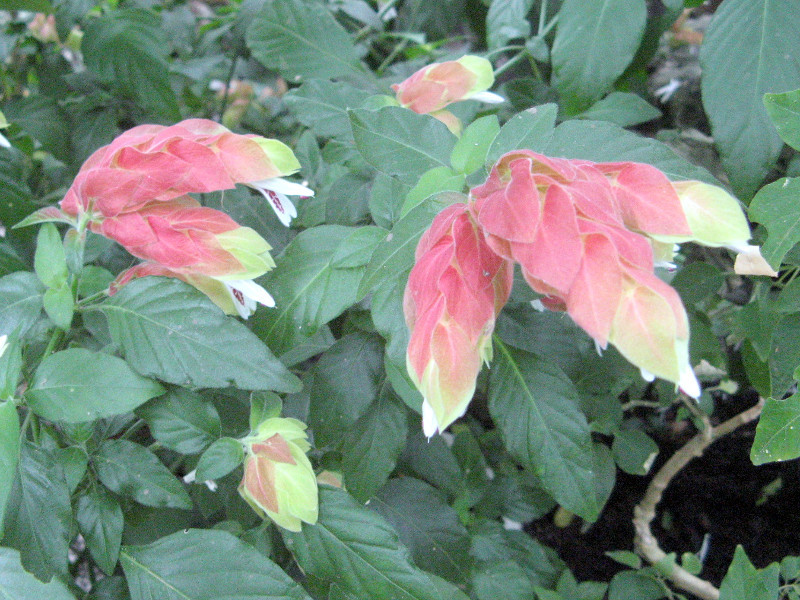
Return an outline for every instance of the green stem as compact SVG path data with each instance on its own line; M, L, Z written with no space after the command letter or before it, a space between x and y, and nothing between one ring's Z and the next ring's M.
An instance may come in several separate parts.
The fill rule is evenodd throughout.
M60 344L63 339L65 333L61 328L56 327L53 332L47 346L44 351L41 357L40 362L44 360L48 356L53 353L56 347Z
M393 61L397 55L405 49L408 44L408 40L404 38L394 48L389 54L381 63L377 68L376 72L379 76L383 74L383 72Z
M136 433L148 424L143 419L139 419L120 436L120 439L129 439Z
M539 18L537 28L537 36L542 36L542 33L547 16L548 0L542 0L540 7Z
M235 71L236 65L238 58L238 54L235 54L231 60L230 68L227 74L223 95L219 111L219 120L221 122L227 106L229 97L231 81L232 81Z
M505 63L496 69L494 73L495 78L499 78L497 77L514 66L528 55L527 49L524 49Z
M76 302L76 309L80 309L89 304L100 298L104 297L108 295L108 290L106 289L86 297Z
M27 438L27 431L30 425L33 414L33 412L30 408L26 408L27 412L26 413L22 423L20 426L20 440Z
M525 49L525 45L514 44L516 45L509 45L498 48L490 51L485 54L485 58L489 59L488 58L496 54L499 54L505 52L513 51L517 51Z

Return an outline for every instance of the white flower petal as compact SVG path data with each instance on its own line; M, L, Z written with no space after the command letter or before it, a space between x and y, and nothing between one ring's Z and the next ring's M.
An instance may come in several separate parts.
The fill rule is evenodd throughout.
M764 275L777 278L778 274L763 257L759 246L744 244L733 245L727 246L731 249L739 253L735 259L734 272L740 275Z
M11 146L10 142L1 134L0 135L0 147L10 148Z
M424 399L422 405L422 426L424 435L429 439L439 431L438 421L432 408L426 399Z
M275 303L274 298L261 286L250 280L232 280L223 282L230 293L237 311L241 317L247 319L255 310L257 302L269 307L274 307Z
M292 202L284 195L276 191L260 188L255 188L265 197L283 225L287 227L290 225L292 218L297 217L297 212Z
M2 357L8 346L7 339L7 335L3 335L1 336L0 337L0 357Z
M698 399L701 393L700 385L691 366L687 365L681 373L680 380L678 384L679 388L686 394L694 399Z
M250 183L250 186L266 190L271 190L282 194L302 196L314 196L315 191L301 184L295 183L282 178L272 178Z
M536 299L531 301L530 302L531 307L535 310L541 312L543 312L547 310L543 303L542 303L540 299Z
M642 377L645 381L650 382L654 381L655 377L654 374L650 373L650 372L642 368L640 368L640 372Z
M472 95L468 99L477 100L485 103L494 104L506 102L505 98L495 93L487 91L483 91Z

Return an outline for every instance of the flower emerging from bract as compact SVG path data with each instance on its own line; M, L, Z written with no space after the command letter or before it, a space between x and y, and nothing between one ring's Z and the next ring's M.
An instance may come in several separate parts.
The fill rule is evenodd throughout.
M296 419L275 417L264 421L259 425L255 434L244 440L247 453L244 464L244 475L239 487L239 492L255 511L264 518L268 517L281 527L293 531L300 531L302 521L313 525L318 519L318 488L313 468L306 454L310 448L305 431L306 425Z
M492 352L491 339L496 315L505 303L511 290L513 275L511 264L491 251L464 204L453 204L438 215L428 231L422 236L416 251L416 263L410 274L404 298L404 312L411 334L407 355L408 372L423 396L422 414L424 434L429 437L443 430L464 413L475 389L475 381L482 363L490 361Z

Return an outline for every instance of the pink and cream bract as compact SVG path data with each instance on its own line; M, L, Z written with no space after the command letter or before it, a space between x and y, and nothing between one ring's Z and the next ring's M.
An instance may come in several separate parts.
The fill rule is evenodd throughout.
M700 386L688 361L689 328L687 315L676 291L654 274L655 263L671 260L674 244L689 241L711 246L724 246L748 254L748 260L764 264L757 247L748 245L749 227L737 200L718 187L697 181L672 183L664 174L650 165L628 162L604 163L549 157L523 149L500 157L484 183L471 190L468 205L453 205L441 213L421 239L406 291L405 315L412 334L408 352L409 374L423 395L423 428L428 436L445 428L467 410L481 363L491 357L491 333L495 318L510 293L512 265L517 263L527 284L541 295L544 307L567 312L603 349L610 342L649 379L655 376L671 381L692 397L700 396ZM471 252L459 252L459 240L469 240Z

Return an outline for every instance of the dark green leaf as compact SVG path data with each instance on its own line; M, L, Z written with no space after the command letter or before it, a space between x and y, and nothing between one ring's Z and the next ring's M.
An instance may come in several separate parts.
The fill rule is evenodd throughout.
M367 267L360 285L359 296L364 295L379 285L390 280L395 280L399 274L409 271L414 263L414 256L417 244L424 231L428 228L437 214L458 197L463 201L465 197L453 194L442 194L431 198L421 203L398 221L391 231L376 248Z
M192 502L179 479L175 476L160 462L156 456L142 446L126 440L113 439L104 441L92 458L100 480L107 488L120 495L129 497L146 506L191 509Z
M356 147L368 163L387 175L396 176L405 183L414 185L419 176L430 169L439 166L449 167L451 153L457 139L442 122L428 115L418 114L404 108L388 106L377 110L356 109L349 112Z
M253 329L280 355L290 351L296 343L314 334L319 328L356 302L359 297L358 286L374 247L386 232L375 227L353 228L336 225L324 225L301 232L276 260L277 266L266 275L264 285L275 298L276 308L256 313Z
M750 457L754 465L761 465L769 462L791 460L800 457L800 394L796 394L783 400L768 397L758 423Z
M56 573L66 575L72 516L70 497L63 470L50 452L27 441L22 441L16 477L11 488L6 509L4 543L20 551L23 566L41 580L48 580Z
M5 508L16 473L20 449L19 426L19 419L16 408L13 402L5 402L0 405L0 539L2 539Z
M601 121L609 121L621 127L628 127L647 122L660 117L662 113L656 108L642 98L638 94L621 92L613 92L597 102L578 116L583 118Z
M665 596L665 591L663 586L658 579L652 576L642 573L631 571L624 571L615 575L611 581L609 587L609 600L659 600Z
M256 59L267 67L279 71L288 81L297 82L301 79L329 79L346 77L364 79L369 76L361 63L350 35L339 25L325 6L321 3L298 0L267 0L247 31L247 44Z
M255 598L268 598L276 600L311 600L305 591L275 564L253 547L225 531L191 529L176 533L145 546L125 546L120 554L120 561L127 577L132 600L143 600L157 598L161 600L251 600Z
M711 24L705 34L700 54L702 95L703 104L710 121L715 142L722 156L722 161L736 193L748 197L752 195L774 164L784 143L773 127L763 103L763 94L770 92L784 92L795 89L800 78L800 62L786 59L797 54L795 33L800 29L800 13L794 0L727 0L715 13Z
M779 567L776 562L761 570L755 568L750 561L742 545L737 545L733 560L720 586L719 600L773 600L779 596Z
M470 539L456 512L447 503L444 494L418 479L404 477L390 480L379 492L376 498L371 501L370 506L384 517L398 533L403 544L408 547L416 564L450 581L463 583L469 578L471 558L469 554Z
M118 559L124 524L124 517L119 504L112 495L100 486L94 486L78 500L76 518L89 550L100 568L108 575L113 574Z
M0 3L0 9L8 11L15 11L20 10L25 11L51 13L54 9L48 0L2 0Z
M618 431L615 435L612 448L614 459L618 466L627 473L637 475L646 475L649 471L658 452L658 446L647 434L640 430L631 429Z
M485 564L479 567L473 575L472 588L476 600L493 600L500 598L507 600L528 600L533 597L540 598L542 597L534 594L534 586L526 571L518 562L508 560Z
M764 104L768 114L782 139L794 149L800 151L800 89L788 92L764 95Z
M26 97L19 97L2 107L7 119L17 125L26 133L41 143L43 148L51 153L61 161L68 162L71 152L69 141L69 124L68 117L59 105L56 99L40 94L33 94Z
M136 374L122 359L103 353L95 353L81 348L72 348L51 355L45 358L35 372L25 396L32 409L41 416L52 421L83 422L130 412L148 400L165 392L159 383Z
M531 32L530 22L526 18L533 4L533 0L492 0L486 17L487 43L490 50L504 46L511 40L529 37Z
M373 334L355 333L343 337L321 356L315 366L311 390L309 424L314 430L316 445L320 447L340 445L356 422L378 398L380 381L383 373L382 361L383 345L379 337Z
M170 84L168 66L165 59L171 48L161 26L160 17L153 12L142 9L118 9L87 21L81 48L87 67L104 83L118 87L124 94L133 98L151 114L166 121L178 121L180 116L176 98Z
M556 128L551 139L542 151L545 155L572 158L579 158L599 162L631 161L648 163L663 171L669 178L677 180L690 179L699 180L714 184L718 183L706 170L696 166L680 156L664 143L629 132L611 123L599 121L577 120L570 120L562 123Z
M218 479L226 475L241 464L244 458L244 450L240 441L229 437L223 437L211 444L201 456L198 462L196 472L196 479L201 482L205 481Z
M221 432L220 418L213 404L197 394L185 389L176 389L142 406L137 410L137 414L147 422L152 436L166 447L182 454L196 454L201 452L220 436Z
M492 164L504 154L513 150L526 149L542 152L552 136L558 110L556 104L545 104L524 111L517 114L506 122L497 134L490 147L486 159L487 163Z
M39 280L33 273L21 271L0 278L0 335L7 335L16 331L21 339L34 323L39 319L42 309L42 296L44 288Z
M0 592L0 596L5 600L76 600L61 581L54 579L48 583L44 583L25 570L20 560L20 553L13 549L0 547Z
M112 337L122 348L128 361L139 373L172 383L202 387L224 387L233 384L242 389L264 389L287 392L298 391L300 383L274 356L267 347L240 322L223 314L204 294L176 279L150 277L133 281L94 310L101 310L108 319Z
M601 0L587 4L582 0L565 0L558 14L558 26L552 49L553 83L561 95L561 102L568 114L574 114L587 108L602 96L625 70L635 55L641 41L645 29L647 9L645 0Z
M782 398L793 384L793 373L800 363L800 314L796 313L782 317L775 325L770 345L769 360L770 388L770 397L775 398Z
M394 468L398 458L405 446L408 430L405 408L395 396L390 385L384 385L376 399L347 431L343 446L342 468L346 488L357 500L368 501L384 483Z
M782 178L761 188L752 200L748 212L750 219L765 226L768 232L768 237L762 248L762 255L773 268L779 268L782 260L795 244L800 243L800 205L797 200L800 189L800 177L795 178Z
M578 394L570 381L558 367L533 355L512 349L495 340L497 358L491 369L489 385L489 409L496 424L503 434L509 452L520 462L533 470L540 478L545 488L561 505L589 521L596 520L599 510L594 488L594 465L589 428L585 418L578 408Z
M287 546L295 556L301 569L307 574L319 579L334 581L344 591L357 598L368 598L372 600L442 600L432 582L410 562L407 548L401 544L395 531L381 516L358 503L342 490L323 486L320 490L319 521L314 525L305 525L300 533L282 531Z
M361 107L365 100L371 96L369 92L351 86L343 82L333 82L321 79L312 79L290 92L284 97L286 104L300 122L310 128L317 135L323 137L339 137L352 140L352 130L347 110Z

